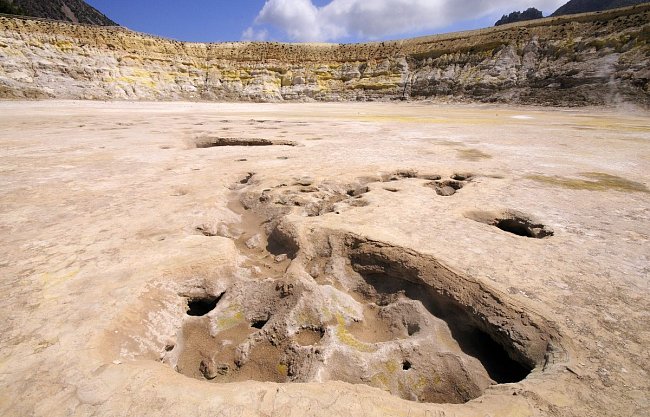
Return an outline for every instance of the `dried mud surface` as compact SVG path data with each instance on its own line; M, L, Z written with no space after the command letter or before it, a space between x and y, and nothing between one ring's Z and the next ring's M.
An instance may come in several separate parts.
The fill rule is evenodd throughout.
M449 106L414 104L252 104L0 102L1 195L0 326L0 415L188 415L263 416L311 415L498 416L643 416L649 413L648 243L650 226L650 126L648 114L599 109L569 110L479 105Z

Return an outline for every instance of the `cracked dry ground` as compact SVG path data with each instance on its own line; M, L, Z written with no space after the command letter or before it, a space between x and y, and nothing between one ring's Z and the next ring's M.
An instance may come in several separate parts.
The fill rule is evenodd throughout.
M648 261L650 137L647 113L421 104L252 104L1 102L2 206L0 217L2 260L0 411L3 415L145 415L252 415L557 416L648 415L648 400Z

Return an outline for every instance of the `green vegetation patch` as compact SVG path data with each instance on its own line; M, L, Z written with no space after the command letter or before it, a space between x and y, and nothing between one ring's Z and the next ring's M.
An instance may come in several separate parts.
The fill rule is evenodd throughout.
M586 172L579 175L589 179L570 178L555 176L531 175L526 178L546 184L576 190L603 191L611 190L625 192L640 192L649 193L650 191L644 184L609 174L596 172Z

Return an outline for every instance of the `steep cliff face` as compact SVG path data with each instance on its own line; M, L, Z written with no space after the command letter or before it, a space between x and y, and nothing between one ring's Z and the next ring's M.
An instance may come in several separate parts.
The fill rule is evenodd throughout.
M6 18L0 18L0 97L13 98L125 99L146 100L243 100L269 101L290 100L375 100L433 98L561 105L605 104L625 100L648 106L650 102L650 4L596 14L546 19L477 31L388 42L349 45L327 44L233 43L210 44L184 43L147 36L119 28L104 28Z

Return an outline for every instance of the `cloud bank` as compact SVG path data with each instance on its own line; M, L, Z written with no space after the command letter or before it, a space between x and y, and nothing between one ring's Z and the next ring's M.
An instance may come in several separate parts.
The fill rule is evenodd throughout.
M279 31L290 40L299 42L334 41L347 38L356 38L362 40L370 40L395 35L440 29L462 21L477 19L488 16L534 7L546 11L553 11L567 0L333 0L321 7L316 6L311 0L267 0L255 20L254 24L243 33L244 39L256 40L265 39L268 33L264 27L272 27Z

